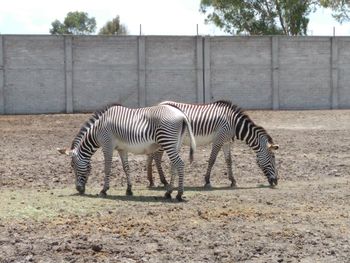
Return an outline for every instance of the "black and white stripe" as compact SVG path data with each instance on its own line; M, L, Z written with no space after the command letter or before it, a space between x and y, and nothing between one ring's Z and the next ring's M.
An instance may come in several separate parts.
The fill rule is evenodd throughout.
M232 186L236 185L232 170L232 162L230 146L232 142L235 138L245 141L257 154L257 162L271 185L277 184L278 177L275 162L275 157L273 151L279 147L274 144L272 139L265 129L255 124L243 110L227 101L219 101L208 104L187 104L167 101L160 104L165 105L174 105L183 110L190 120L197 145L206 145L212 143L212 149L208 164L207 170L205 176L205 186L210 187L210 175L217 156L221 148L223 149L227 168L228 176ZM152 160L154 157L161 181L167 185L160 163L162 156L162 152L160 151L148 157L148 179L153 186L152 167ZM185 137L184 143L188 143Z
M132 195L132 186L128 161L128 152L139 154L150 154L160 149L167 153L172 165L172 179L166 193L166 197L170 198L173 190L173 184L175 173L179 176L179 186L177 199L181 201L184 188L183 184L184 168L184 163L179 155L179 150L186 127L190 135L191 141L190 159L192 160L193 153L195 146L194 136L187 116L179 109L175 106L169 105L161 105L152 107L133 109L124 107L120 105L114 106L106 107L104 110L95 112L91 118L83 125L72 143L71 150L59 149L60 153L68 154L72 156L72 166L76 175L76 188L82 195L85 191L85 187L91 168L91 156L101 147L104 155L105 167L105 174L104 185L100 194L105 196L109 186L112 158L114 148L118 151L122 161L123 167L127 177L127 194Z

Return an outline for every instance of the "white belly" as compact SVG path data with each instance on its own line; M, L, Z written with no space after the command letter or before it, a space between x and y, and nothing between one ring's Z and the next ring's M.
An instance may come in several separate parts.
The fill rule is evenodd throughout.
M204 146L212 143L214 135L213 133L212 135L204 136L195 136L196 145L199 146ZM186 136L185 136L183 141L185 145L190 145L190 139L186 131Z
M161 147L157 144L153 142L147 142L140 144L132 145L122 142L117 142L117 146L115 148L118 150L122 150L136 154L149 154L154 152L160 148Z

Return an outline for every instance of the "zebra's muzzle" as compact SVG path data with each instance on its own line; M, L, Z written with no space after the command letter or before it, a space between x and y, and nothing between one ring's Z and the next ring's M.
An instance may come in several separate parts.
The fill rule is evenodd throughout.
M276 178L270 178L272 177L268 178L268 183L269 181L270 186L277 186L278 184L278 179Z

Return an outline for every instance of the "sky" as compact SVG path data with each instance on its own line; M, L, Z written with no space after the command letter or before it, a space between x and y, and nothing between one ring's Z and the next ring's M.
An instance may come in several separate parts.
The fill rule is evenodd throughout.
M38 0L0 0L0 34L49 34L49 30L53 21L59 19L62 23L68 12L73 11L78 11L87 12L90 17L95 17L97 24L97 32L108 21L119 15L121 22L127 26L128 30L131 35L140 35L140 23L143 35L197 35L197 23L199 35L225 35L225 33L213 25L206 25L204 22L205 16L199 12L200 0L97 0L62 0L58 1ZM332 18L330 10L320 9L315 13L310 15L310 21L308 29L308 35L321 36L328 36L333 35L333 27L335 27L335 36L350 36L350 22L341 25Z

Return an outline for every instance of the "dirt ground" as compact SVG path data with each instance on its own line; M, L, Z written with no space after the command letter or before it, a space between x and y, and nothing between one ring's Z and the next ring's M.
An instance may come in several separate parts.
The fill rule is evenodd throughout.
M280 148L275 156L280 178L278 186L272 189L257 166L253 152L243 142L235 142L232 148L234 159L234 172L238 187L230 189L222 152L218 157L212 173L213 190L203 190L204 175L211 147L201 147L196 150L194 163L190 165L186 161L185 176L185 202L167 201L163 199L164 191L160 186L148 190L145 167L146 156L129 156L134 185L134 197L125 197L126 181L119 159L115 158L110 194L105 200L96 196L103 181L103 159L100 151L95 154L92 162L93 168L85 196L75 196L74 178L70 168L70 159L55 152L57 147L68 146L89 114L65 115L0 116L0 262L338 262L350 262L350 110L337 111L253 111L247 112L256 123L266 128ZM183 158L188 159L188 148L184 148ZM164 165L169 174L168 163L165 158ZM159 184L159 177L155 172L156 183Z

